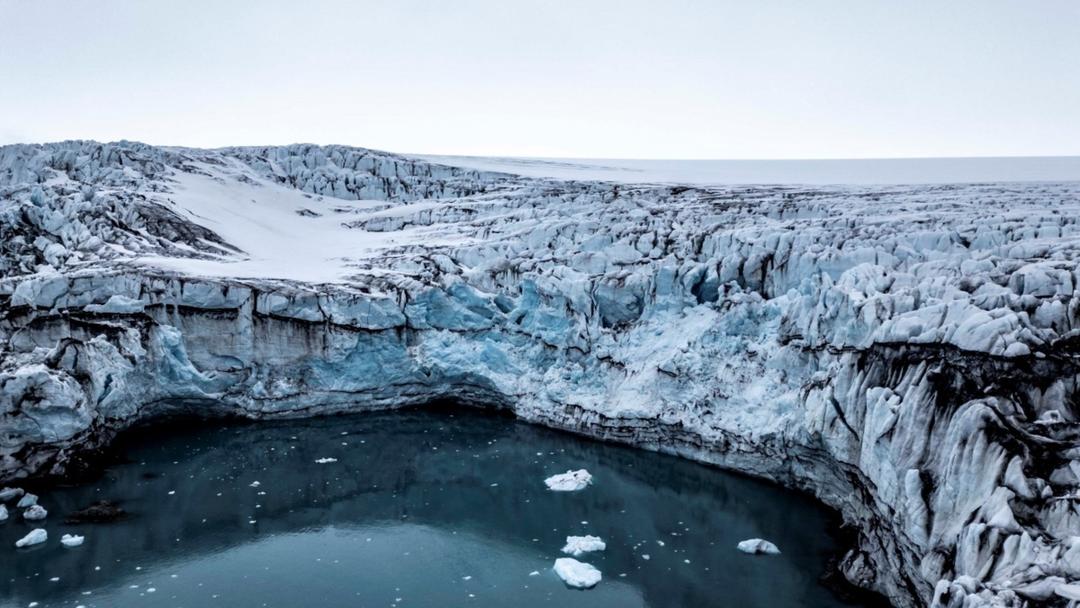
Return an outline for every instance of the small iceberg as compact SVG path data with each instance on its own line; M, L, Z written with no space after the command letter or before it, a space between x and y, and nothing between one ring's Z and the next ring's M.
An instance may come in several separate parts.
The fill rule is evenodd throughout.
M38 528L33 530L25 536L17 541L14 545L18 548L43 543L48 539L46 529Z
M46 509L39 505L34 505L23 511L23 519L33 521L45 519L47 517L48 513Z
M36 505L38 500L38 496L30 493L26 493L21 497L16 506L19 508L27 508Z
M780 554L779 548L771 542L760 538L755 538L742 541L738 543L737 547L739 551L750 554Z
M588 552L599 551L603 551L606 547L606 543L600 538L595 536L588 535L584 536L567 536L565 545L562 549L562 552L572 555L576 557Z
M323 457L325 458L320 458L315 460L315 463L320 464L324 464L337 462L337 458Z
M600 571L590 564L580 562L572 558L559 558L555 560L554 571L568 586L581 589L591 588L600 582L602 577Z
M61 538L61 544L66 547L75 547L83 544L86 537L79 535L64 534Z
M8 519L8 512L6 507L2 504L0 504L0 521L4 521Z
M583 489L592 483L592 477L590 473L584 469L573 471L567 471L566 473L554 475L545 479L545 483L550 490L555 491L578 491Z
M6 502L23 495L24 491L20 488L6 487L0 490L0 502Z

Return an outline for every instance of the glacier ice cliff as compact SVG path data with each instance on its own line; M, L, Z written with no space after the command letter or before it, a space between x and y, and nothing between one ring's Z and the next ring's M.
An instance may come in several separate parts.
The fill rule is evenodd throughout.
M0 147L0 482L67 471L132 423L173 410L263 418L391 408L443 398L511 410L522 419L743 471L811 492L841 513L858 538L839 565L848 580L886 595L896 606L1067 605L1080 583L1080 183L1055 183L866 187L716 187L562 181L464 169L365 149L307 146L207 150L78 142Z

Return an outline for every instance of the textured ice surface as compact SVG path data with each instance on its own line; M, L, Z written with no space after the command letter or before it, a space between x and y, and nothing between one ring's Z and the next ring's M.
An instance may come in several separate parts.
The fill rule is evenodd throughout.
M780 550L774 543L760 538L755 538L742 541L738 543L737 547L739 551L751 554L779 554Z
M38 528L33 530L20 539L16 541L15 546L19 548L32 545L43 543L47 541L47 530L40 528Z
M85 537L81 535L64 534L61 538L61 544L66 547L75 547L83 544Z
M592 476L584 469L573 470L551 476L545 479L545 483L548 488L553 491L562 491L566 492L583 490L592 483Z
M25 520L32 521L42 520L46 518L48 514L46 509L39 505L32 505L23 512L23 517Z
M606 547L606 543L600 538L589 534L584 536L567 536L566 543L562 549L562 552L578 557L588 552L603 551Z
M859 530L858 542L839 564L850 581L882 592L897 605L971 606L1051 601L1059 587L1080 582L1080 291L1080 184L1072 182L800 187L691 186L532 179L345 147L232 148L209 151L122 143L67 142L0 148L0 480L63 469L77 450L102 445L119 429L162 412L165 402L257 418L386 408L444 398L508 408L525 420L713 463L811 491Z
M569 586L577 588L585 589L593 587L601 581L602 576L600 571L592 565L584 563L572 558L557 558L555 562L553 569L558 576Z

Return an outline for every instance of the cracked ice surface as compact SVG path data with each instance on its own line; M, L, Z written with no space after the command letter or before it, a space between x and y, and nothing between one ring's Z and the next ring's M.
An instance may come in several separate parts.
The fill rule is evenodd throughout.
M726 187L562 181L459 168L364 149L308 146L198 150L120 142L0 146L0 481L62 470L77 450L104 445L119 429L172 408L225 410L252 418L374 409L446 398L511 408L522 419L733 468L813 492L860 532L841 564L845 576L903 606L1014 605L1070 597L1080 585L1080 391L1080 185L1074 182L904 186Z

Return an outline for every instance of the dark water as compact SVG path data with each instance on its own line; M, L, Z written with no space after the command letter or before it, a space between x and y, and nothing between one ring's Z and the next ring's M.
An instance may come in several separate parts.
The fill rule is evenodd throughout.
M834 546L827 533L829 514L802 495L667 456L590 441L480 413L455 410L398 412L264 424L168 423L122 438L119 450L130 462L110 466L100 480L82 486L52 489L40 501L49 511L47 544L17 551L12 544L33 527L15 516L0 525L0 605L6 606L165 607L540 607L827 607L844 605L817 581ZM591 591L568 590L550 569L568 535L601 535L608 550L580 557L603 571L603 581ZM101 499L118 500L130 517L112 524L63 525L64 515ZM580 493L557 493L546 490L543 478L573 468L588 468L595 484ZM784 553L779 556L746 556L734 550L737 541L758 536L775 541ZM86 535L84 546L64 549L58 541L64 532ZM336 463L316 464L324 456L338 459Z

